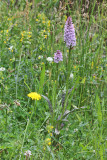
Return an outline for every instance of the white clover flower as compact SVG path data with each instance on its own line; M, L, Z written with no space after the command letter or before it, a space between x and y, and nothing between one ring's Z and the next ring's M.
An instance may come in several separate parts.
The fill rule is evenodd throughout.
M74 76L72 72L70 75L70 79L73 79Z
M79 130L76 128L75 127L74 132L77 132Z
M53 58L52 57L48 57L47 60L48 62L52 63L53 62Z
M0 71L5 71L5 69L6 68L2 67L1 66Z
M40 55L39 54L38 59L43 59L43 57L44 56Z
M28 150L23 154L27 156L25 157L30 157L32 155L30 150Z
M45 70L46 73L49 73L49 70Z

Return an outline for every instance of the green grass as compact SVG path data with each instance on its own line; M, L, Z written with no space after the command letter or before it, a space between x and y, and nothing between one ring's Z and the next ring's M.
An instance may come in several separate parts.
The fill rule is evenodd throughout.
M0 1L0 68L4 67L6 71L0 71L0 160L20 160L29 159L23 154L28 150L30 150L32 154L30 160L95 160L106 160L107 149L106 126L106 105L107 101L106 92L107 77L106 40L106 2L98 3L94 0L86 8L87 2L83 8L82 2L76 1L69 6L68 0L64 2L57 0L33 1L33 3L27 3L23 0L15 6L14 5L15 1L10 0L10 5L8 6L6 1ZM76 38L76 46L71 51L70 63L68 67L68 60L69 50L64 42L64 27L66 20L66 15L70 15L75 26ZM47 61L47 57L54 57L54 53L58 50L62 51L63 57L63 62L59 62L58 66L55 62L50 63ZM37 101L31 99L26 95L31 92L36 92L42 95L41 100ZM68 72L73 73L73 78L67 78ZM51 138L51 145L48 145L47 138ZM65 97L64 107L62 101L64 95ZM72 87L72 91L68 94L65 93L70 91ZM62 128L62 121L64 125ZM65 120L66 116L68 121ZM65 117L62 115L65 113ZM55 128L51 128L52 125Z

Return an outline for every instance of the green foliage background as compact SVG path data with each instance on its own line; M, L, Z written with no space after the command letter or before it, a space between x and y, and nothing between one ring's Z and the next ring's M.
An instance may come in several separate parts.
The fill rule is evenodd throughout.
M26 159L24 153L29 149L32 153L30 160L43 160L47 159L51 160L91 160L105 160L107 151L106 146L107 142L106 133L106 105L107 101L106 92L107 77L106 40L106 1L101 2L91 1L70 1L66 0L64 1L54 0L30 1L20 0L16 5L14 0L10 0L9 2L0 0L0 68L4 67L6 71L0 71L0 160L21 160ZM66 83L66 69L68 53L69 52L64 42L64 27L67 17L71 15L75 28L77 44L75 48L73 48L71 55L71 63L70 70L74 77L68 81L70 88L74 87L68 99L67 109L71 112L68 117L68 122L64 122L64 126L60 131L59 137L54 134L59 115L62 111L61 100L62 93L65 89ZM54 109L54 116L51 115L48 104L44 98L36 102L27 97L26 95L31 92L36 92L48 97ZM54 53L58 50L61 50L63 57L63 62L60 63L58 67L54 62L50 63L47 61L47 57L54 57ZM54 129L52 131L48 132L47 127L53 125ZM51 137L51 145L46 144L46 139ZM58 84L56 85L57 75L58 73ZM54 136L50 137L50 132L52 132Z

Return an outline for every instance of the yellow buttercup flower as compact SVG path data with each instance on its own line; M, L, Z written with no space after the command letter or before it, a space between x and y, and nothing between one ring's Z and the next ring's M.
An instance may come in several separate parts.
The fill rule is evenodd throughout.
M35 92L32 92L27 95L27 96L31 98L33 99L31 100L40 100L41 99L41 95Z
M74 64L74 69L76 69L76 66Z
M51 144L51 138L46 138L45 143L50 146Z
M44 35L44 38L47 39L47 35Z
M49 142L48 144L50 147L51 143L51 142Z
M40 20L36 19L36 23L37 22Z

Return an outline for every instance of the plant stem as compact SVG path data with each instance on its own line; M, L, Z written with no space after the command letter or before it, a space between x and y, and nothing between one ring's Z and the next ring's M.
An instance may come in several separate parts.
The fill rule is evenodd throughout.
M67 73L66 86L66 93L64 105L62 113L62 117L63 115L66 107L68 95L69 86L69 82L70 72L70 67L71 63L70 65L71 53L71 47L69 50L68 62L67 65Z

